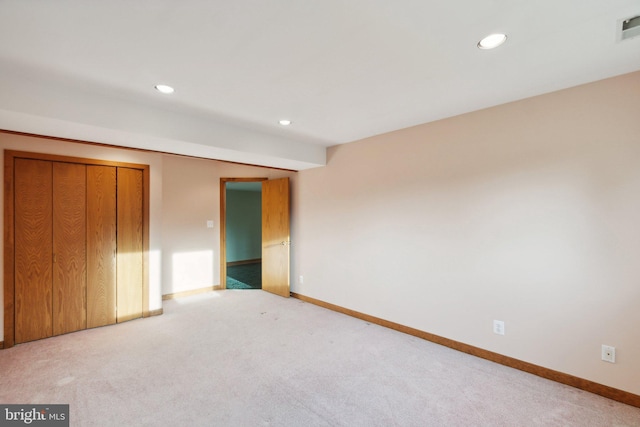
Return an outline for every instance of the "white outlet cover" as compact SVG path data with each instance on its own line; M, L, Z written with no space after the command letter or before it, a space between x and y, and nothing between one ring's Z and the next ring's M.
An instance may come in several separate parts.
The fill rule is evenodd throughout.
M616 351L615 347L612 346L602 345L601 356L602 360L607 362L614 363L615 363L615 355Z
M493 322L493 332L496 334L501 335L505 335L505 321L495 320Z

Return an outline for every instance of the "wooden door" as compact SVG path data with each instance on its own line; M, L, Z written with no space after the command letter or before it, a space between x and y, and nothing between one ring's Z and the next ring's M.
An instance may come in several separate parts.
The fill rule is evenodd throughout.
M79 330L86 329L86 168L84 164L53 162L53 334L58 335Z
M285 297L290 297L290 224L289 181L288 177L274 180L264 181L262 185L262 289L269 292Z
M142 317L143 311L143 174L141 170L118 167L117 173L117 297L117 321L121 322Z
M92 328L116 323L116 207L116 167L96 165L87 165L87 172L87 266L87 327Z
M52 163L47 161L24 159L15 159L14 167L15 221L15 250L14 254L15 272L15 342L20 343L52 336L53 332L52 311L52 255L51 251L53 237L52 208Z

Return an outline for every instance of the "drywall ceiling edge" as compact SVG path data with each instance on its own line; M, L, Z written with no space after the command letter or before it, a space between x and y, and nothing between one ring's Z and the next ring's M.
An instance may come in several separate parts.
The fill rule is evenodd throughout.
M296 158L291 156L286 157L246 150L235 150L223 147L203 144L177 139L109 128L6 110L0 110L0 129L68 139L106 144L126 148L132 148L226 161L293 170L303 170L326 165L326 147L309 145L308 150Z

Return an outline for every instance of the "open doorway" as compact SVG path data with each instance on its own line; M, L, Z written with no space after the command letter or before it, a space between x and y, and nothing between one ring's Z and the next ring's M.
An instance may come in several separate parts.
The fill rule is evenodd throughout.
M262 220L261 215L262 191L261 178L237 179L230 179L222 180L221 191L225 191L223 197L224 203L221 207L224 211L221 216L224 220L222 233L224 252L221 264L224 289L262 289Z
M221 201L220 228L221 241L220 258L220 284L222 289L227 289L227 273L229 262L240 262L255 263L259 259L261 264L261 285L260 289L284 297L290 297L290 204L289 177L269 180L262 178L221 178L220 196ZM228 220L231 216L227 210L227 204L228 186L234 187L234 183L246 183L239 187L252 182L260 184L261 200L261 209L259 210L261 219L261 258L255 258L245 255L237 261L229 260L226 253L232 249L227 243Z

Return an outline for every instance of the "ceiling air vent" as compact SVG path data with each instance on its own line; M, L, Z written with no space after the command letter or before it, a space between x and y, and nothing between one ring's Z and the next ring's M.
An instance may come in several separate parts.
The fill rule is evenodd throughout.
M620 40L624 40L632 38L640 35L640 15L634 17L622 20L620 30L621 31L620 36Z

